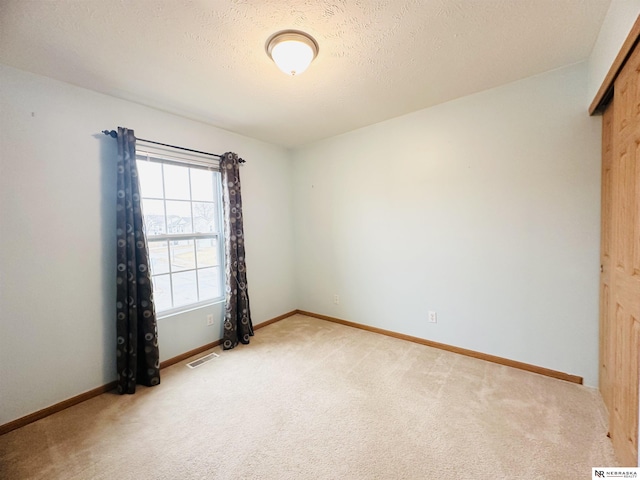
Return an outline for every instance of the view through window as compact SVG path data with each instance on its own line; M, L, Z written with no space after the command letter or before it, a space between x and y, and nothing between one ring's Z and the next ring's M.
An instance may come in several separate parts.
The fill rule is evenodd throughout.
M190 166L167 163L155 158L147 161L149 157L138 155L137 166L141 188L142 206L149 252L156 311L162 314L172 313L221 300L223 295L222 266L221 258L222 234L220 204L220 172Z

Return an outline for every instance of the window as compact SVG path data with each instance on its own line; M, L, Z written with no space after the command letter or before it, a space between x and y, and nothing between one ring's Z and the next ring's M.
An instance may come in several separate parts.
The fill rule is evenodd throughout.
M161 314L170 314L223 300L223 288L222 247L223 243L220 204L220 174L200 165L173 161L137 151L137 167L141 189L142 207L148 245L156 311Z

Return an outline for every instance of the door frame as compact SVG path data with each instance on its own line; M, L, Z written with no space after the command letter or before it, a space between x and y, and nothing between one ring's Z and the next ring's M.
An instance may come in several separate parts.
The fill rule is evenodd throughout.
M638 15L635 22L616 57L613 62L599 89L588 109L590 115L601 114L609 103L613 94L613 85L623 66L633 50L640 40L640 15Z
M613 99L615 94L614 89L614 83L631 54L640 42L640 15L638 15L635 22L612 64L605 78L589 108L589 115L603 114ZM600 348L599 359L600 364L598 371L602 376L603 346L609 340L603 336L604 333L601 327L599 334L599 344ZM606 125L603 121L603 162L602 166L604 174L605 165L604 148L605 148L604 139ZM604 299L602 290L603 284L603 280L601 277L599 281L600 301L602 303ZM603 306L601 303L600 308L599 321L602 328L603 316ZM638 401L638 405L634 406L638 409L638 417L639 421L638 430L640 433L640 401ZM614 393L610 391L608 392L600 392L606 401L605 395L610 396ZM601 250L603 247L603 232L601 232ZM604 380L600 379L599 384L601 388ZM636 458L640 458L640 452L636 452ZM607 383L610 384L612 379L610 377ZM604 252L600 252L601 262L603 253ZM600 215L604 215L603 211ZM604 176L602 181L605 181Z

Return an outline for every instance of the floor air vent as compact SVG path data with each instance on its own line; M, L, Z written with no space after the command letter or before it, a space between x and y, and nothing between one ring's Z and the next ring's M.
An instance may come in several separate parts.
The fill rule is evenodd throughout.
M193 369L194 368L198 367L214 359L214 358L219 357L219 355L215 353L211 353L187 364L188 367Z

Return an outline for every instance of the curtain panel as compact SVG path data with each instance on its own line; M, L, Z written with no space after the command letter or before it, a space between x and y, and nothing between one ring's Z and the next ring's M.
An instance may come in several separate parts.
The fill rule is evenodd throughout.
M118 127L117 190L116 214L117 220L117 274L116 323L117 339L116 352L118 392L122 394L131 394L135 393L137 383L152 387L160 383L159 355L156 318L153 296L147 243L144 230L139 182L136 167L136 141L133 130Z
M223 346L224 350L234 348L238 343L249 344L250 336L254 335L250 311L246 272L244 234L239 165L241 160L236 153L226 152L220 160L220 167L223 196L223 207L225 242L226 307L223 336Z

